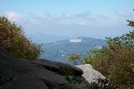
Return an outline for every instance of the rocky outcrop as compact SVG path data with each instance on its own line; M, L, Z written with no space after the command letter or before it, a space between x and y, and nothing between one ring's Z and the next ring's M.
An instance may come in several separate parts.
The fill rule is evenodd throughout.
M67 87L69 88L70 86L68 84L68 80L67 82L65 78L67 74L68 75L74 75L78 77L79 78L84 78L81 76L83 73L84 72L80 69L76 67L66 64L58 62L54 62L43 59L39 59L39 60L33 62L29 61L26 61L26 63L30 65L31 68L38 77L42 79L42 81L46 84L49 89L67 89ZM85 81L87 80L84 80L83 83L79 84L81 85L76 84L71 86L72 88L73 89L82 89L82 87L86 87L87 84L89 84ZM68 85L62 86L59 85L64 83Z
M47 60L43 60L41 59L33 62L26 60L21 60L17 59L11 55L4 49L1 46L0 49L0 89L67 89L70 85L69 86L65 78L66 74L68 75L71 73L80 78L82 78L82 76L81 76L83 72L81 69L71 66L67 64L56 62L52 62ZM82 82L79 86L76 84L71 86L73 88L71 89L81 89L86 86L86 83ZM61 86L58 84L63 84L63 83L67 84L65 86Z
M0 89L48 89L45 83L37 76L36 75L31 69L29 65L28 65L24 62L20 60L18 60L12 56L6 51L2 48L0 46Z
M44 59L40 59L35 61L24 60L17 59L11 55L4 49L1 46L0 49L0 89L69 89L71 86L71 89L89 89L85 86L89 85L89 81L91 77L92 78L94 74L93 75L89 77L85 77L90 75L91 72L92 74L94 70L90 71L89 73L84 70L83 67L75 67L64 63L56 62L49 61ZM71 81L72 77L73 74L75 76L75 80L79 79L88 78L84 80L83 79L82 83L78 84L78 81L74 81L76 82L76 84L70 83L72 84L67 83L69 82L69 80L64 78L69 77ZM82 73L84 72L84 74ZM96 76L98 76L97 74ZM88 67L87 68L88 70ZM82 75L83 74L83 77Z
M105 79L105 77L99 72L94 69L93 68L90 64L86 64L84 65L79 65L75 66L83 70L83 72L82 76L90 83L94 81L96 81L94 80L100 78Z

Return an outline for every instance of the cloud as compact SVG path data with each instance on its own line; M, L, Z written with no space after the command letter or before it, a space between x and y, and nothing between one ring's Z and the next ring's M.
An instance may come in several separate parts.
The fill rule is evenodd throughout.
M97 15L98 18L103 19L108 19L108 17L104 15Z
M91 17L86 20L92 21L96 21L97 19L95 17Z
M120 15L126 17L131 17L133 15L131 13L123 11L124 10L117 10L114 12L118 15Z
M53 21L57 18L53 17L50 13L45 13L46 18L44 18L48 21Z
M87 24L83 22L78 23L83 26L85 26Z
M4 13L7 18L12 21L20 22L25 21L28 19L23 16L15 12L11 11L5 11Z
M87 12L83 12L78 14L75 14L75 17L80 18L87 18L89 16L90 12L88 10Z
M45 19L40 15L36 13L30 12L27 14L31 15L29 16L32 17L32 18L40 20Z
M46 17L52 18L52 15L49 13L44 13Z
M72 16L68 13L63 13L61 14L63 18L72 18Z
M38 20L39 24L41 21L41 23L46 25L46 24L54 21L56 19L53 17L52 16L50 13L44 13L44 15L43 16L39 14L31 12L27 13L31 16L29 17L32 17L31 21L32 20L36 20L36 23Z

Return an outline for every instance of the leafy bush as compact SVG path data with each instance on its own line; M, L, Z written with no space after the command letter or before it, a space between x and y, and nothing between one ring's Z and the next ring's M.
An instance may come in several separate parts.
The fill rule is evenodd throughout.
M21 26L19 26L13 22L9 21L6 17L0 17L0 34L1 46L3 47L14 56L18 58L25 59L33 60L37 59L37 58L41 52L44 52L39 48L41 48L41 44L36 44L34 43L26 37Z
M97 80L96 78L94 82L91 82L90 86L89 87L88 85L89 89L117 89L117 87L112 84L108 79L97 78Z
M69 87L65 89L72 89L72 87L76 84L80 84L86 79L82 78L78 78L77 76L71 75L72 76L67 75L64 77L67 82L68 83L59 84L59 86L63 86L68 85Z
M80 54L72 53L74 54L70 54L68 57L67 61L72 63L73 65L77 65L81 63L80 56L81 58L81 54Z
M119 87L119 89L134 89L134 56L133 58L134 52L134 31L130 31L130 32L121 36L112 38L110 37L106 37L108 45L108 47L105 46L98 50L94 49L90 51L89 52L90 56L84 59L84 63L90 63L94 68L100 72L110 80L111 80L113 84ZM129 25L134 25L129 22L128 26Z

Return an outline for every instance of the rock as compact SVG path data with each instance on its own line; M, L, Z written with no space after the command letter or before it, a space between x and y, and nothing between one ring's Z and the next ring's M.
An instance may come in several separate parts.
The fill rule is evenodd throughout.
M46 85L39 77L35 75L33 71L31 70L30 66L29 66L24 62L20 60L18 60L12 56L6 51L2 48L0 46L0 89L48 89Z
M63 70L62 72L66 72L66 73L67 75L67 70L69 73L69 71L72 72L73 75L80 76L83 74L83 71L79 68L72 66L68 64L59 62L55 62L43 59L40 59L36 61L33 63L39 64L48 69L54 71L61 71L63 68ZM65 71L64 70L66 70L66 71Z
M68 84L67 81L65 79L66 75L69 75L70 73L76 76L78 76L78 78L84 78L81 76L83 73L84 72L80 69L76 67L63 63L57 62L53 62L48 60L42 59L32 62L27 60L26 62L31 65L31 68L37 76L39 76L47 86L51 89L59 89L60 86L59 85L64 83L66 84L68 85L66 85L60 88L63 89L68 89L66 88L70 86ZM84 80L83 83L82 82L79 86L78 84L72 85L72 89L82 89L82 87L86 87L87 83L88 84L86 80ZM62 73L63 72L65 73Z
M94 82L94 79L99 78L105 78L102 74L94 69L93 68L90 64L86 64L82 65L79 65L75 66L83 70L83 72L84 72L82 76L86 79L89 83Z
M41 59L36 61L23 60L17 59L11 55L4 49L1 46L0 49L0 89L68 89L70 86L65 78L68 75L70 78L72 74L76 76L77 80L78 79L84 78L80 75L82 75L83 71L79 68L63 63L57 62L53 62L46 60ZM71 89L82 89L84 86L85 88L83 89L86 89L86 85L89 84L85 79L81 84L71 84ZM61 86L58 84L64 84L64 83L67 85Z
M66 83L66 80L65 80L63 75L60 75L56 73L46 69L42 66L39 65L39 64L35 64L31 66L31 67L35 74L39 77L49 86L57 87L60 85L58 84Z
M64 63L58 62L54 62L43 59L41 59L34 61L27 60L25 59L21 60L14 57L4 49L1 46L0 49L0 89L71 89L90 89L85 86L90 85L90 83L94 81L94 78L103 77L104 77L102 74L92 68L92 66L88 64L83 65L73 66ZM64 79L68 77L70 78L70 80L74 78L72 77L75 76L75 80L85 78L79 85L77 80L75 83L77 84L70 83L69 85L69 79ZM66 84L63 86L61 86L61 84Z

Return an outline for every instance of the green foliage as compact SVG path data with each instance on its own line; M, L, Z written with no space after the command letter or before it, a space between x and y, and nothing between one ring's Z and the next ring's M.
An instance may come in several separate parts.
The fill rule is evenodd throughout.
M82 63L85 64L91 64L91 60L92 60L91 56L87 56L89 57L85 57L82 59Z
M84 80L84 78L80 79L82 78L78 78L75 76L74 75L70 76L66 75L68 76L65 76L65 79L69 82L67 83L71 85L72 84L81 84Z
M14 56L18 58L25 59L33 60L37 59L37 58L41 52L44 52L40 49L41 47L41 45L40 44L36 44L34 43L26 37L21 26L19 26L13 22L9 21L6 17L0 17L0 38L2 47L3 47Z
M89 89L118 89L107 79L98 78L94 80L96 81L95 82L91 82L90 87L89 85Z
M110 50L105 46L101 46L103 47L100 49L93 49L88 51L89 56L82 59L82 63L85 64L89 63L90 65L94 60L96 57L97 59L97 55L103 54L107 55L110 54ZM100 61L101 61L102 58L103 60L103 56L105 59L105 55L104 57L103 55L101 59L99 57ZM98 59L98 61L99 61L99 60Z
M82 78L77 78L77 76L71 75L72 76L67 75L64 77L67 82L68 83L58 84L61 86L68 85L70 86L66 89L71 89L72 86L76 84L80 84L86 79Z
M86 58L85 58L84 62L86 63L90 63L94 68L100 72L109 79L114 83L112 84L114 84L120 88L118 89L134 89L134 56L133 58L134 52L134 31L130 31L129 33L124 34L121 36L112 38L110 37L106 37L107 43L108 43L108 47L102 47L102 49L96 50L92 50L88 53L90 53L90 56ZM132 21L128 21L129 23L128 25L133 27L134 25Z
M71 62L75 65L76 65L81 62L80 60L81 54L80 54L72 53L74 54L70 54L68 57L67 61L70 62Z
M128 20L126 21L129 22L128 26L134 27L134 21Z

